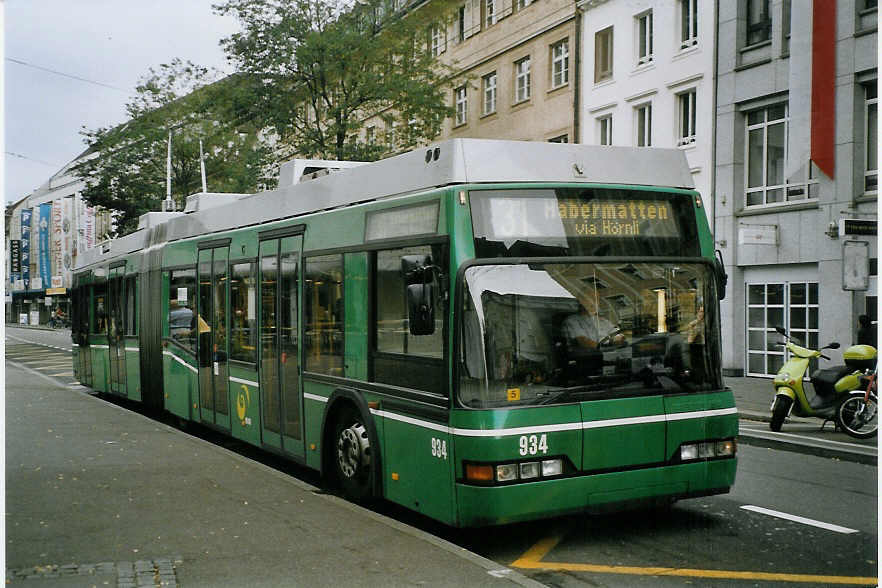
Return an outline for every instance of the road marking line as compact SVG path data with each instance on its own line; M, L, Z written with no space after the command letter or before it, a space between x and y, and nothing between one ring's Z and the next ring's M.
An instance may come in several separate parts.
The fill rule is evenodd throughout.
M840 533L847 534L858 533L858 530L848 528L807 518L751 505L741 505L742 509L783 519L801 523Z
M618 566L556 562L542 562L542 558L560 542L562 536L554 536L539 541L510 566L523 569L598 573L627 575L684 577L791 582L828 584L869 585L874 586L878 584L878 577L838 576L743 571L658 567Z

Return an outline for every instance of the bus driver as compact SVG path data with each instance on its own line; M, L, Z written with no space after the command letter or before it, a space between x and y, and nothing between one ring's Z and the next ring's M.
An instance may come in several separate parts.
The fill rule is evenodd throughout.
M617 329L608 319L599 314L596 303L591 293L580 293L578 297L580 304L579 312L568 316L562 324L563 333L566 339L570 349L596 349L604 338L613 333ZM624 342L624 336L619 332L612 339L612 343L617 344Z

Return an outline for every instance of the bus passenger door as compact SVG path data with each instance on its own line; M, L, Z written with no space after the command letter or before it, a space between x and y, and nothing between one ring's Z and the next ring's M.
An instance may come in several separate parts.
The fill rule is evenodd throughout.
M119 267L111 270L108 282L108 324L107 328L110 369L110 393L126 396L124 320L123 316L124 304L123 298L124 292L123 283L124 267Z
M263 443L298 457L304 457L302 395L300 377L299 323L300 309L300 283L302 236L295 235L286 237L261 241L259 250L260 262L260 355L259 360L261 407L261 431Z
M227 358L228 354L227 333L228 282L227 278L228 246L200 249L198 259L198 286L196 327L197 337L197 353L200 418L202 422L226 430L230 430L229 390Z

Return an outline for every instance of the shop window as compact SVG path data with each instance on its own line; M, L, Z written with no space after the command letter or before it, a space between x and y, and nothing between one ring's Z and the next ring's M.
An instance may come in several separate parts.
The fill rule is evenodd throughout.
M817 349L819 333L819 317L818 284L814 282L788 282L784 283L747 284L747 375L764 376L774 375L788 359L785 348L779 344L784 340L774 329L779 325L809 348ZM808 374L817 367L814 359Z

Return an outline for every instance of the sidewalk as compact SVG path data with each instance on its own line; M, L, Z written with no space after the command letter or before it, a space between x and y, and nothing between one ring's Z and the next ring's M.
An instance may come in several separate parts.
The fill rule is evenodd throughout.
M104 585L131 588L146 586L334 586L541 586L524 576L434 536L324 493L301 481L158 422L83 393L75 393L44 376L6 364L6 584L36 588Z

